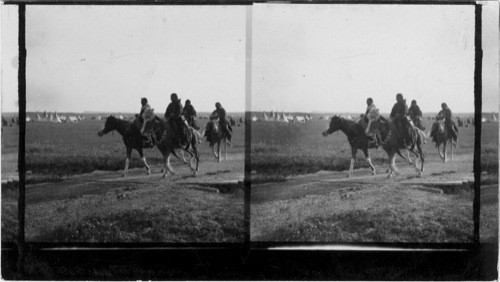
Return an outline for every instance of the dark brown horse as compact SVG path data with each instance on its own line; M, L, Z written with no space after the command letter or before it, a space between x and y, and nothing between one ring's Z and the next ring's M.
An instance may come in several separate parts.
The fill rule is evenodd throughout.
M378 134L380 137L381 145L388 155L389 159L389 173L388 177L392 177L396 173L398 173L395 163L395 154L402 149L406 149L415 154L418 159L419 157L422 165L419 170L417 164L417 159L415 159L415 167L417 170L420 177L423 173L424 169L424 155L422 149L424 134L419 129L412 128L412 143L407 147L402 146L402 137L398 131L396 125L392 122L381 117L377 108L377 110L372 111L367 115L369 122L366 129L366 133Z
M208 137L210 142L210 146L214 155L218 160L218 162L221 162L221 144L225 145L224 146L224 159L227 160L227 151L228 141L227 137L224 133L219 122L219 118L212 120L208 123L207 122L206 130L208 130Z
M126 155L125 168L123 173L123 177L127 176L129 166L129 162L133 148L137 151L149 174L151 173L150 168L145 159L143 152L144 146L143 137L140 132L140 129L131 122L129 121L119 119L111 115L107 117L105 123L104 128L98 132L98 136L102 137L103 135L115 130L122 136L124 143L126 147Z
M150 110L146 110L143 114L144 123L140 132L141 134L149 133L151 134L155 144L162 154L164 162L163 174L162 177L166 177L170 171L170 173L174 173L170 165L170 158L171 154L178 157L175 151L177 149L186 151L191 157L188 162L188 165L195 176L199 170L199 155L197 147L199 138L201 137L197 131L190 127L185 126L185 134L187 137L184 144L176 144L170 124L154 115L153 109ZM194 168L192 165L192 158L194 157L196 164Z
M325 137L339 130L343 132L347 136L351 149L351 155L350 166L349 171L347 177L351 177L353 170L356 155L358 150L361 150L364 154L367 161L372 171L372 174L375 175L376 171L370 159L368 149L374 148L378 147L374 143L370 141L365 133L365 130L362 124L349 120L343 118L338 116L332 116L328 129L322 133ZM396 152L404 159L406 160L402 155L400 151Z
M368 153L368 148L376 148L375 145L370 144L370 141L367 137L361 124L343 118L338 116L332 116L328 129L321 134L325 137L339 130L343 132L347 136L351 149L351 155L350 166L349 171L347 177L351 177L353 170L355 159L358 149L363 152L368 163L372 171L372 174L375 175L376 171L372 163Z

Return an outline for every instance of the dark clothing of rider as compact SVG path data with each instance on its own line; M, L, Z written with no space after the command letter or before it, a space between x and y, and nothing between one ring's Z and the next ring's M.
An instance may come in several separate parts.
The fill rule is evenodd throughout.
M177 94L173 93L171 96L171 103L167 107L165 114L165 118L170 125L173 131L174 139L179 144L176 144L180 146L185 138L183 131L183 121L181 117L181 113L183 112L183 107L180 99L178 99Z
M422 113L418 105L414 104L416 105L411 105L408 111L408 113L410 117L412 120L416 118L417 117L422 117Z
M196 123L196 118L197 114L195 110L190 101L191 100L187 100L184 108L182 112L182 114L186 119L189 125L197 130L199 130L200 129Z
M408 111L408 107L405 100L403 98L402 94L397 94L397 103L393 107L391 111L390 118L395 124L398 130L401 134L403 138L403 142L404 146L408 146L410 141L409 126L407 118Z

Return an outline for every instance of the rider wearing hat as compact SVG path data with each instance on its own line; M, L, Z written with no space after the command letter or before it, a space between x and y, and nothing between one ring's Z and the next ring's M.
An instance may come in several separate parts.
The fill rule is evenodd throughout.
M226 119L226 112L219 102L216 102L215 107L216 105L216 109L211 113L210 119L219 119L219 122L224 133L227 137L228 141L231 142L231 133L232 129L231 129L229 124Z
M186 100L184 108L182 112L182 114L185 118L190 126L198 130L200 129L198 125L196 123L196 118L197 114L190 100Z
M409 126L407 118L408 111L408 107L406 101L401 93L398 93L396 96L397 103L393 107L391 111L390 118L395 124L397 128L398 132L400 132L403 138L403 145L406 147L410 141Z
M174 137L175 142L180 146L185 138L183 132L183 122L181 116L182 110L183 112L183 107L181 101L178 97L176 93L172 93L170 97L171 101L168 106L165 113L165 118L169 124L172 129Z

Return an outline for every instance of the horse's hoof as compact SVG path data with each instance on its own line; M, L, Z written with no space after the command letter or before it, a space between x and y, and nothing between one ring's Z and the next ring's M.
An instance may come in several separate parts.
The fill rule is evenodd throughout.
M376 171L372 171L372 175L375 176L376 175Z
M423 174L423 172L421 171L418 172L418 177L421 177Z

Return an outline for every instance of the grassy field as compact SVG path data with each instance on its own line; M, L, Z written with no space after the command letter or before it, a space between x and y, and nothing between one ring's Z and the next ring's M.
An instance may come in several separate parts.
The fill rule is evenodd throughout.
M126 153L122 138L118 132L111 132L100 138L96 133L104 127L104 120L86 120L76 124L70 123L59 124L38 122L27 124L26 133L26 169L31 172L27 179L27 183L59 180L67 176L91 172L95 170L119 170L124 169ZM234 126L234 136L230 153L244 153L244 126ZM159 164L163 161L161 154L157 148L145 149L145 156L149 164ZM201 162L207 158L214 158L207 143L202 143L200 153ZM130 168L143 166L136 151L133 151L130 163ZM198 120L200 127L204 126L206 120ZM173 157L172 162L180 161Z
M287 176L301 174L312 173L322 170L336 170L341 171L349 168L351 151L345 135L339 131L326 137L321 135L328 127L330 121L315 119L304 123L253 122L251 132L252 136L251 159L251 166L254 173L252 179L253 183L282 180ZM491 172L498 171L498 123L484 123L483 127L482 152L482 163L484 168ZM474 152L474 127L460 127L459 132L459 146L458 154L468 154ZM387 165L387 155L380 146L377 150L371 149L369 153L375 166ZM439 157L434 143L428 142L424 147L426 161L437 161ZM358 151L354 168L368 167L362 152ZM425 119L426 127L430 128L430 120ZM398 157L396 163L402 163L402 159Z
M436 194L420 190L415 187L398 184L401 180L413 179L415 175L404 174L396 179L364 184L311 184L316 188L326 185L321 194L315 193L304 194L297 187L297 196L284 199L270 200L252 204L251 211L251 239L258 241L339 242L472 242L472 207L473 191L469 188L464 187L452 193ZM335 133L325 138L320 134L328 128L329 121L316 119L302 124L298 123L252 122L252 146L251 151L252 183L283 182L279 185L291 185L289 177L296 175L314 173L322 170L333 171L343 171L349 169L350 149L346 136L341 132ZM442 164L434 143L429 142L423 147L428 170L424 174L423 178L453 179L455 173L471 173L472 157L474 150L474 127L459 127L459 149L455 151L455 161L447 164ZM498 123L482 123L481 152L482 180L486 184L498 183ZM498 241L498 202L494 199L483 202L481 209L481 241L494 242ZM387 167L387 154L380 148L369 152L376 168ZM355 168L368 168L362 152L358 152ZM402 168L409 166L398 157L396 162ZM429 129L431 120L426 120L426 125ZM429 167L439 168L439 171L432 171Z
M177 180L189 177L183 174L161 179L156 174L146 178L151 182L143 183L135 181L127 182L113 181L89 183L69 188L68 180L61 182L65 177L87 173L97 170L120 171L124 168L125 150L121 137L116 131L100 138L96 134L104 126L104 121L86 119L77 124L28 123L26 133L26 154L27 184L38 183L26 188L26 241L47 242L202 242L206 243L223 242L240 242L244 239L243 193L240 188L227 193L215 194L190 188L190 186L177 184ZM243 172L244 126L234 126L233 144L228 153L230 160L217 164L207 143L200 145L200 179L219 177L218 174ZM15 241L17 234L17 213L18 183L2 184L2 241ZM2 146L12 151L16 148L17 136L9 127L2 137ZM160 152L156 148L146 150L145 155L149 164L160 164L162 158ZM134 151L129 168L142 167L138 154ZM173 159L173 165L180 170L185 169L181 161Z
M324 195L309 195L296 199L282 200L265 203L253 209L252 218L252 239L258 241L334 242L348 243L357 242L472 242L472 193L465 191L454 196L440 194L436 194L400 186L396 183L386 184L359 184L339 189L332 189L331 193Z

